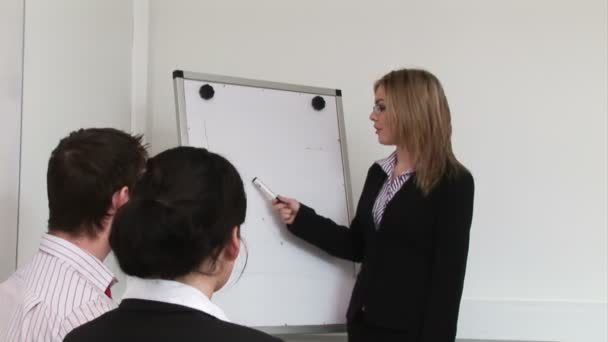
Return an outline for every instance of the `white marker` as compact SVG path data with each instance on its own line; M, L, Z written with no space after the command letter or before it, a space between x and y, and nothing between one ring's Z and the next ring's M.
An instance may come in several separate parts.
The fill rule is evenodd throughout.
M271 200L278 199L276 194L269 189L258 177L254 177L252 180L253 184L258 188Z

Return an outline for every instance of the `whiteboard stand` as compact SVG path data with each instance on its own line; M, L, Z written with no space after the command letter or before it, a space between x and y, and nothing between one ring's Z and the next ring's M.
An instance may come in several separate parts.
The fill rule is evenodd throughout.
M277 193L292 196L316 209L318 213L330 218L340 224L348 226L354 214L341 94L340 90L271 82L175 70L173 74L179 144L206 148L225 157L233 163L243 178L248 204L246 220L241 229L248 253L241 253L231 280L213 299L227 314L232 321L276 335L344 332L345 328L345 314L356 275L355 263L332 257L290 234L273 212L269 202L251 183L252 177L259 177ZM319 96L326 107L314 109L310 100ZM204 96L202 87L212 88L213 97ZM239 276L246 254L248 257L247 266Z

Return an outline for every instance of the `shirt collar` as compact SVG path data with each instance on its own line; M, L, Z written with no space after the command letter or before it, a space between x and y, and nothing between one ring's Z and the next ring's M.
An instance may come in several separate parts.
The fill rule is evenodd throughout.
M376 162L387 175L390 178L394 171L395 166L397 161L397 153L398 152L394 151L386 158L376 161ZM412 169L408 169L399 175L399 177L402 177L407 175L408 177L415 171Z
M49 234L45 234L42 239L39 250L49 254L63 261L72 265L75 269L80 274L102 293L110 286L117 282L116 278L110 269L96 257L72 243L64 239Z
M229 321L223 310L211 301L204 293L193 287L176 281L159 279L145 279L131 276L127 276L127 289L122 299L136 299L156 301L184 306L200 311L204 312L223 321L229 322Z

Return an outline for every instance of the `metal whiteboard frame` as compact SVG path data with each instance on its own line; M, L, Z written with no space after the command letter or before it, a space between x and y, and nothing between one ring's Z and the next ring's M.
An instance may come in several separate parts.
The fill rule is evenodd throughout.
M337 89L323 88L242 78L212 74L191 72L179 70L174 70L173 75L174 90L177 120L178 140L179 146L189 145L184 84L184 80L205 81L209 82L268 89L329 96L335 97L343 171L345 186L345 197L347 204L347 214L349 222L354 218L354 205L352 193L349 162L347 149L345 125L343 111L341 90ZM255 328L270 334L277 335L311 334L345 332L346 328L344 324L330 324L326 325L288 326L260 326ZM353 274L356 274L356 266L353 266Z

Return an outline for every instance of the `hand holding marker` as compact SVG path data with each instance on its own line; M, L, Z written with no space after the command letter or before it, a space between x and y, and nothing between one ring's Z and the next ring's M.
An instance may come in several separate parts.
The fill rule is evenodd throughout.
M280 217L285 224L291 224L293 223L298 212L300 207L300 203L296 200L289 198L277 195L266 186L258 177L253 177L252 182L257 188L261 190L268 199L272 201L273 208L280 216Z

